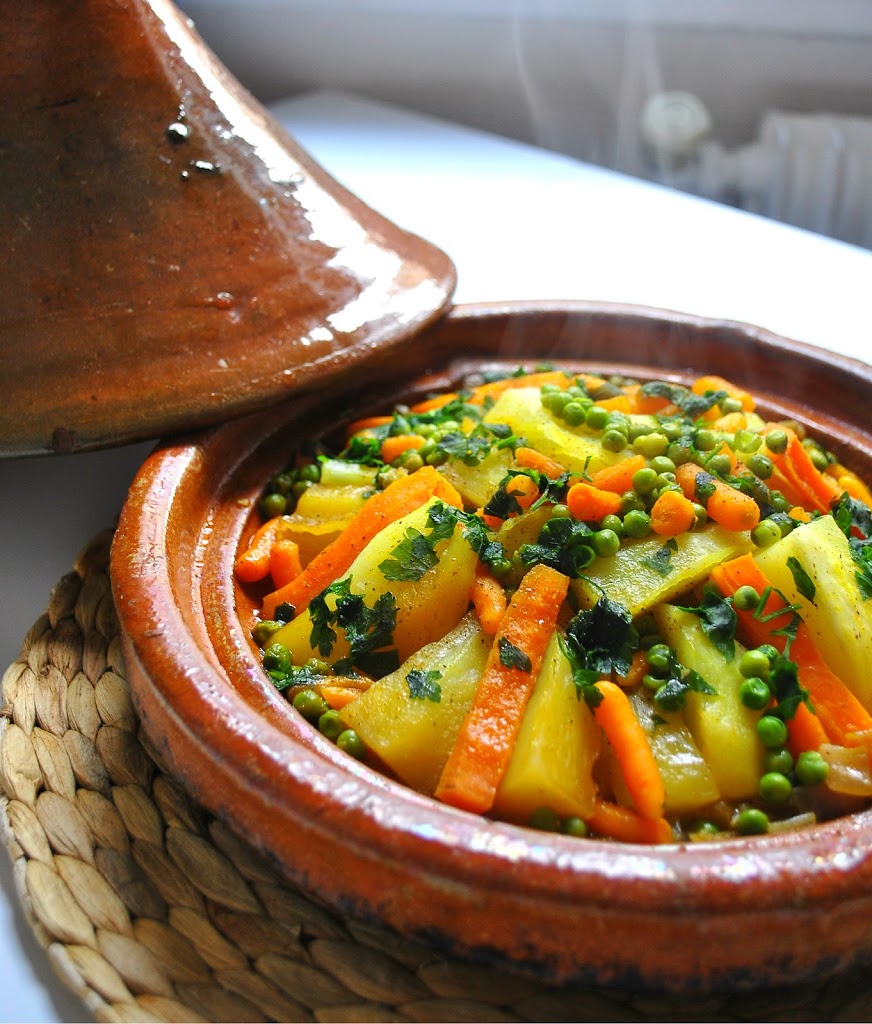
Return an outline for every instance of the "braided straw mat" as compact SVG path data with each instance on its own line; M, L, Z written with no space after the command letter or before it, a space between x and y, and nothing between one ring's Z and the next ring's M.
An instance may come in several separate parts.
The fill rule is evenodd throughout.
M353 920L342 919L282 879L220 822L192 803L174 780L161 770L140 736L125 677L107 572L110 531L93 540L52 593L47 610L26 635L20 657L3 676L0 725L0 822L26 918L61 978L97 1021L645 1021L870 1020L872 993L862 970L821 983L771 991L704 996L550 987L463 961L446 959L426 947Z

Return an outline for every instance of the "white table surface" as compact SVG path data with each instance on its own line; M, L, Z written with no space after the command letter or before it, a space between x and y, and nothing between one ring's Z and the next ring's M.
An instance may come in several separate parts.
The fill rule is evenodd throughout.
M303 146L342 183L397 223L435 242L451 255L458 269L457 302L522 299L594 299L637 303L749 322L854 358L872 361L872 253L506 140L350 97L322 92L282 103L273 107ZM0 461L0 570L4 579L0 612L0 669L16 659L23 636L44 609L51 587L70 567L77 551L98 530L112 523L134 473L152 444L146 443L106 452L32 460ZM0 956L5 982L0 1000L0 1022L77 1021L90 1019L82 1004L58 980L20 912L9 858L0 850Z

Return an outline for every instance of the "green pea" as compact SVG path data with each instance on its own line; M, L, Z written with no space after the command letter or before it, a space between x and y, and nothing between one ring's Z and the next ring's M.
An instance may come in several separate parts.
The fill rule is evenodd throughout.
M769 705L771 698L771 691L767 683L758 677L745 678L739 688L739 696L743 705L753 710L762 710Z
M777 513L787 513L791 507L790 503L780 491L773 489L770 493L769 502Z
M765 443L768 450L776 454L781 454L785 452L788 444L788 436L786 432L782 430L774 430L766 434L765 439Z
M502 579L510 573L513 567L512 561L507 558L504 557L496 559L490 563L490 568L493 575L498 579Z
M623 519L625 535L631 538L638 538L646 536L651 531L651 522L650 517L646 512L636 509L632 509L626 513Z
M773 804L781 804L789 800L793 789L791 782L785 774L775 771L765 773L761 778L759 784L759 794L765 802Z
M695 439L695 445L698 450L702 452L712 451L719 445L720 441L718 437L713 431L706 429L701 429L696 432Z
M604 516L600 523L601 529L610 530L616 534L619 538L623 536L624 529L622 520L616 515L611 514Z
M335 742L344 729L344 726L340 718L338 711L331 709L318 716L318 729L325 737Z
M732 470L732 465L730 457L725 453L719 453L711 456L706 462L705 467L709 473L719 476L729 476Z
M732 821L732 826L739 835L758 835L767 833L769 829L769 819L765 812L756 808L747 808L740 811Z
M289 671L292 665L290 653L287 647L283 644L276 642L272 642L265 650L262 660L262 664L267 671Z
M779 651L773 644L762 644L757 647L756 650L764 655L768 659L770 663L779 656Z
M777 772L787 776L794 768L794 759L789 750L785 747L768 749L764 754L763 763L766 772Z
M728 414L742 411L742 404L740 400L732 397L726 397L720 401L719 405L722 415L726 415Z
M802 442L815 468L822 472L826 470L829 464L829 461L825 452L818 444L808 439Z
M692 445L687 440L678 439L669 444L666 454L676 467L695 460L696 454Z
M277 631L281 629L283 624L274 620L263 620L258 622L252 631L252 637L259 648L267 648L270 639Z
M562 417L566 423L572 426L578 426L586 422L586 417L587 409L582 403L577 400L573 400L566 404L562 411Z
M805 751L800 753L796 761L795 768L796 778L800 785L807 786L817 785L825 781L828 773L828 764L818 751Z
M270 519L285 514L288 504L286 497L282 493L273 492L263 496L260 501L258 507L261 514L265 519Z
M560 829L560 820L557 814L550 807L540 807L533 811L530 816L529 823L530 827L543 831L556 832Z
M746 679L758 677L765 681L768 680L771 664L771 660L763 650L757 648L749 650L742 654L738 666L740 674Z
M751 532L751 539L756 546L762 549L768 548L781 539L782 534L779 525L773 522L769 519L763 519Z
M772 476L774 469L773 462L768 456L757 453L753 455L747 460L746 464L749 470L762 480L768 479Z
M760 595L754 587L749 585L745 585L738 588L733 596L733 603L735 608L744 611L751 611L756 607L760 599Z
M291 492L294 497L298 498L308 489L313 486L313 481L304 479L299 479L293 484Z
M673 664L673 650L667 645L662 643L658 643L649 648L646 656L650 667L653 673L662 676L669 672Z
M320 464L314 462L310 463L306 463L297 470L297 479L312 482L319 482L321 478L321 469Z
M562 389L543 391L541 395L541 403L543 407L556 416L560 416L564 407L572 399Z
M566 504L558 503L551 508L550 519L565 519L571 517L571 513L569 508Z
M647 689L655 693L663 686L663 679L660 677L650 673L646 673L642 678L642 685Z
M621 494L621 516L626 517L627 513L632 510L645 512L645 504L641 497L634 491L630 490ZM624 531L626 535L626 529L624 526Z
M708 521L708 514L706 508L697 502L692 502L696 526L701 527L705 525Z
M608 410L604 409L600 406L593 405L587 410L585 421L587 426L591 429L597 431L603 430L608 420Z
M638 436L633 442L633 449L638 453L649 459L657 457L663 457L668 448L669 444L668 438L665 435L658 432L651 432Z
M608 428L603 434L601 441L603 448L608 451L615 453L622 451L626 447L627 439L625 434L612 428Z
M685 431L685 424L683 420L676 418L677 419L660 420L659 428L669 442L674 442L681 438Z
M322 659L313 657L307 660L304 667L310 672L317 675L328 675L332 674L332 668L330 664Z
M418 450L412 449L408 449L400 455L397 461L400 466L412 473L419 469L425 464Z
M757 731L758 737L763 745L768 748L780 747L785 744L787 737L787 727L783 720L773 715L764 715L757 721Z
M691 835L704 837L709 836L714 837L720 835L721 831L719 827L713 822L706 820L694 823L687 829Z
M336 737L336 743L339 748L352 757L358 760L363 760L366 753L366 748L364 742L354 730L350 729L345 729Z
M632 477L633 489L639 494L644 496L652 493L657 484L658 476L654 470L646 467L638 470Z
M329 709L325 700L314 689L305 689L296 693L292 701L292 706L309 721L316 721Z
M670 473L674 474L677 467L671 459L664 455L659 455L650 459L650 467L658 474Z
M588 828L583 819L577 816L569 816L562 821L560 827L560 831L565 834L573 837L582 838L588 836Z
M601 529L594 534L592 540L594 550L599 557L605 558L610 557L616 554L620 547L621 541L620 537L612 529Z
M628 426L627 436L629 441L637 452L641 450L636 447L636 442L647 436L651 433L651 427L648 423L631 421Z

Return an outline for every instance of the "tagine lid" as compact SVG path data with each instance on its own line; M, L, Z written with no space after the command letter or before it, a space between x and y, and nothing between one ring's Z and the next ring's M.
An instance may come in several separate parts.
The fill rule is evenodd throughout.
M281 402L289 396L350 380L361 364L375 365L447 310L456 284L454 265L443 251L385 219L333 180L228 72L170 0L38 0L18 7L0 34L0 76L6 101L0 109L0 222L7 255L0 278L0 458L103 448L216 423Z

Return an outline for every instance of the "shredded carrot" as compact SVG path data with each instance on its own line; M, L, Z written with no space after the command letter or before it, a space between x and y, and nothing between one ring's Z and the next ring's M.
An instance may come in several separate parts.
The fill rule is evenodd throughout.
M714 487L713 493L704 503L708 517L726 529L738 532L752 530L760 521L760 510L753 498L708 473L696 463L688 462L679 466L676 471L676 478L686 497L693 501L697 501L697 483L700 476Z
M651 527L654 533L660 536L672 537L687 531L692 527L696 520L696 514L693 502L681 492L673 490L666 490L656 499L650 513Z
M550 457L531 448L520 446L515 450L515 460L520 467L536 470L552 480L557 479L566 472L566 467Z
M497 631L507 609L507 601L504 589L483 563L479 562L476 569L470 591L470 598L484 632L489 635L494 635Z
M283 516L276 516L261 525L255 532L246 549L236 560L234 567L235 576L242 582L249 583L257 582L266 578L270 571L270 555L276 536L284 518Z
M498 630L470 708L462 724L434 794L439 800L476 813L485 813L491 808L498 787L511 757L516 737L562 603L568 591L569 578L544 564L536 564L522 579L509 604Z
M644 456L638 455L629 456L610 466L604 467L591 475L590 482L598 489L622 494L633 488L633 476L640 469L645 468L647 463Z
M654 845L673 842L672 830L666 818L647 819L630 809L608 801L596 799L593 814L586 819L586 823L596 834L624 842Z
M539 496L539 490L532 478L524 474L520 474L513 477L505 486L506 493L512 496L521 508L527 510Z
M434 467L425 466L415 472L399 478L369 498L336 539L318 553L299 575L289 583L266 596L263 602L264 618L272 618L278 605L284 603L292 605L298 613L306 607L311 599L344 573L370 540L386 526L419 507L437 492L447 481Z
M450 392L437 395L428 399L423 400L410 407L411 411L417 414L434 411L445 406L459 397L456 392Z
M620 686L625 689L632 689L641 682L644 676L648 671L648 664L647 655L644 650L638 650L633 653L630 667L626 675L621 676L616 673L614 675L614 681Z
M753 396L730 381L718 375L705 375L696 379L691 386L692 393L703 395L708 392L724 391L730 397L740 401L744 412L755 411L755 401Z
M278 538L274 544L269 558L269 571L274 587L279 588L288 584L302 572L302 566L299 546L294 540Z
M403 453L411 449L420 449L425 443L425 438L418 434L403 434L386 437L383 441L381 447L381 457L384 462L390 464Z
M639 814L648 821L662 818L665 801L665 788L647 737L625 692L617 685L608 680L600 680L595 685L602 698L593 710L597 723L602 729L616 755L625 783Z
M579 482L570 487L566 496L566 504L575 519L587 522L599 521L607 515L619 513L622 505L622 500L620 495L611 491L600 489L589 483Z

